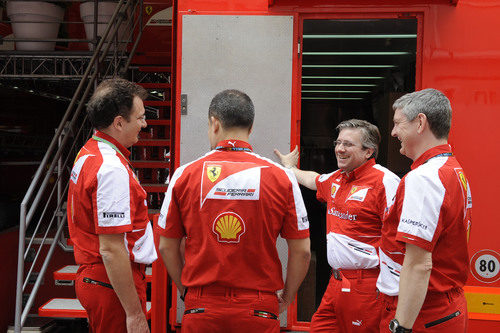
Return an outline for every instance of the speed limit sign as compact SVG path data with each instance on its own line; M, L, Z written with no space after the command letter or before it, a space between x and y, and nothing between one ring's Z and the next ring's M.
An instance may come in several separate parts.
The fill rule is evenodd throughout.
M477 252L472 256L471 261L471 272L474 277L480 281L486 283L492 283L496 281L500 278L500 256L497 252L488 249L484 249Z

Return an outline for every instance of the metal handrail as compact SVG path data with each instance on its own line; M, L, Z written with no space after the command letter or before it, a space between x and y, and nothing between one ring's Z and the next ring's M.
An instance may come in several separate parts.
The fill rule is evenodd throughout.
M44 244L50 229L63 203L62 197L66 195L69 182L63 171L71 160L70 157L79 139L86 139L90 133L82 130L89 126L86 115L81 122L78 130L74 130L91 91L102 76L103 69L99 65L109 54L112 43L114 46L113 55L118 64L115 68L113 76L123 75L127 70L142 35L142 10L136 10L142 7L142 0L134 0L130 1L120 0L109 22L103 35L95 47L92 57L88 65L66 111L25 195L20 207L20 217L18 259L16 294L15 323L15 332L19 332L23 326L34 300L53 253L58 242L52 242L39 274L24 308L22 304L22 295L37 259L39 258L41 249ZM57 207L53 214L39 248L28 274L24 281L24 267L26 257L40 226L44 222L52 197L57 197ZM128 56L124 57L125 49L119 50L118 32L126 13L130 13L132 21L139 20L132 27L138 27L137 37ZM39 207L56 166L58 174L57 179L35 228L35 232L31 238L25 250L26 236L26 231ZM66 216L57 224L56 240L60 239L66 220ZM71 135L62 133L66 126L74 134L72 144L68 144ZM66 181L65 190L61 191L63 180ZM63 163L61 163L63 153L67 153ZM54 192L57 187L57 195L54 196ZM119 72L120 64L124 64ZM108 69L103 73L107 74Z

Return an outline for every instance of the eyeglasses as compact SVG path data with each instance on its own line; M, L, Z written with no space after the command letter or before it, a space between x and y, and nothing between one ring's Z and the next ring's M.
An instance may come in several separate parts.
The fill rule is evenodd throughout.
M346 148L351 148L357 145L349 141L335 140L334 142L334 146L337 147L341 145L342 145Z

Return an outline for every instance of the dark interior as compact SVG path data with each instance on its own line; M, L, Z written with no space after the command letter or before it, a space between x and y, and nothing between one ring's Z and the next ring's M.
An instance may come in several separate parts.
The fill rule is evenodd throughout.
M304 20L303 26L302 55L301 145L300 167L305 170L313 170L320 173L329 173L337 170L337 165L332 142L338 137L335 128L341 121L355 118L367 120L378 126L382 136L377 163L387 167L400 176L404 175L409 169L410 160L399 154L399 143L389 135L392 128L392 104L400 96L415 89L417 37L417 19L388 19L332 20ZM315 192L302 187L302 191L310 219L311 246L314 254L309 273L299 295L298 321L309 321L320 302L329 280L331 269L326 258L326 205L316 200Z

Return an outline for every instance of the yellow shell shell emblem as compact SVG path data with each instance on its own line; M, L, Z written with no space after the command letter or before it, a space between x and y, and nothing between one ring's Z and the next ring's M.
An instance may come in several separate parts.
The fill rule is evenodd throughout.
M239 243L241 235L245 233L245 225L243 220L238 214L231 212L225 212L216 217L213 224L213 232L217 235L217 239L219 242L232 243Z

